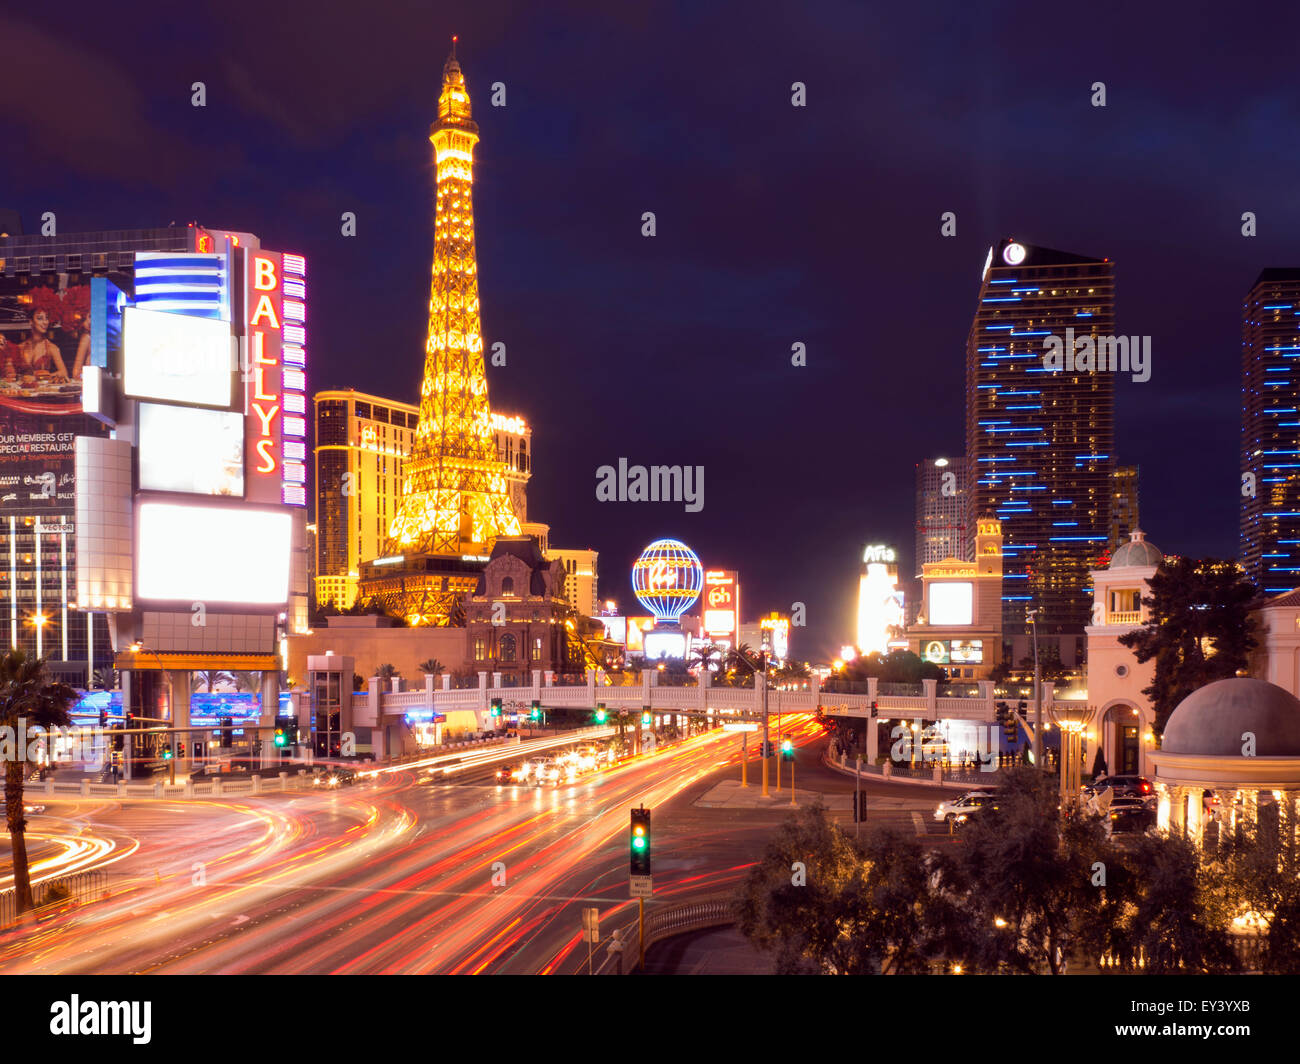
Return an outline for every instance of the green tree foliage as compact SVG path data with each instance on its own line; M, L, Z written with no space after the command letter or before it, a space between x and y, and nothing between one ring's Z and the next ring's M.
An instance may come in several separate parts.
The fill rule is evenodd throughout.
M918 683L926 679L942 680L945 674L937 664L925 661L912 651L896 650L882 656L877 652L855 659L847 664L841 674L844 680L864 682L871 677L884 682Z
M1213 559L1179 559L1163 561L1149 582L1151 595L1142 599L1151 617L1142 627L1120 637L1120 643L1134 651L1138 663L1156 660L1153 683L1142 692L1148 696L1157 712L1156 730L1161 732L1174 708L1193 691L1213 681L1230 677L1246 667L1249 654L1257 644L1249 612L1256 590L1235 563Z
M7 826L10 837L17 912L22 913L34 907L26 846L23 792L26 770L31 767L25 746L21 750L16 742L21 719L26 731L71 726L70 710L79 699L77 692L67 685L47 682L44 659L28 657L22 650L7 651L0 660L0 728L8 729L9 740L5 751L5 801Z
M741 890L739 927L760 950L773 954L778 973L865 974L923 973L929 969L923 925L928 879L922 852L913 834L882 828L871 832L860 852L831 819L820 802L789 819L770 842L762 861L752 870Z
M994 807L986 808L963 829L957 851L936 858L936 871L948 907L940 928L945 954L969 972L1062 973L1066 959L1076 944L1078 922L1101 902L1091 879L1091 866L1104 857L1104 837L1098 820L1081 818L1059 819L1054 782L1034 770L1016 769L1009 774L1005 790Z

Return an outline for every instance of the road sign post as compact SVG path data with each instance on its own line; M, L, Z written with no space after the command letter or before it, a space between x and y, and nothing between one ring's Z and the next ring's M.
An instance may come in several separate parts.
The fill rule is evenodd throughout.
M594 947L599 941L599 913L596 907L584 907L582 911L583 931L584 940L588 945L588 975L593 974L592 958Z
M860 829L861 819L859 811L860 807L861 781L861 774L862 760L859 755L856 759L855 778L854 810L855 830L855 839L860 837Z

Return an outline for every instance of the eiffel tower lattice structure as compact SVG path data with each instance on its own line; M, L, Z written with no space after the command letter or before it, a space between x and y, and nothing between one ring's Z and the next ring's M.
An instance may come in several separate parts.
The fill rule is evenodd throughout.
M448 624L457 605L476 581L455 562L487 556L496 537L520 535L521 527L509 494L508 465L498 457L492 424L483 352L471 192L473 151L480 137L454 47L444 67L438 115L430 130L436 165L436 207L431 291L418 427L411 455L404 468L403 493L388 531L385 554L403 561L384 574L370 565L363 592L415 624Z

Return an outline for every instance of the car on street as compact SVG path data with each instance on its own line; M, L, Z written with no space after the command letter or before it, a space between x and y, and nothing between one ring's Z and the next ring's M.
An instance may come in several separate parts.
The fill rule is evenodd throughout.
M313 785L331 789L354 784L357 780L357 773L352 769L341 767L331 767L317 773L313 777Z
M1139 834L1154 828L1157 822L1157 810L1154 802L1140 798L1130 797L1116 797L1111 803L1108 812L1108 830L1110 835L1125 834Z
M523 778L525 782L534 781L545 768L548 759L544 757L534 757L527 760L522 767Z
M962 815L978 807L982 800L987 798L989 792L980 790L968 792L954 799L941 801L936 808L933 815L936 821L945 821L955 815Z
M1118 775L1104 776L1085 786L1081 791L1085 799L1092 799L1103 790L1110 790L1112 800L1131 797L1144 798L1154 795L1154 786L1150 779L1142 775Z
M950 803L940 803L940 807L936 809L935 819L947 823L950 828L963 824L987 809L997 807L998 795L989 792L979 791L966 794ZM949 807L944 809L945 804Z
M23 811L25 815L34 815L43 814L47 808L43 805L39 804L24 804Z

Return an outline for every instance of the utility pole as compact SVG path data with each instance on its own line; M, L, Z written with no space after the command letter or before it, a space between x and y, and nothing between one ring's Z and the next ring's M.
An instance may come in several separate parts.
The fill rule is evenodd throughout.
M1034 768L1041 772L1043 766L1042 725L1041 677L1036 628L1038 609L1033 609L1028 613L1033 637L1034 659L1034 691L1035 721L1033 751Z
M769 786L769 769L768 758L770 735L768 712L767 681L766 669L767 659L767 649L765 643L761 653L762 673L762 681L761 685L762 697L763 729L762 766L762 786L761 797L766 798L770 797Z
M860 796L862 760L860 755L856 759L855 774L854 812L855 828L855 839L860 838L861 817L860 808L861 810Z

